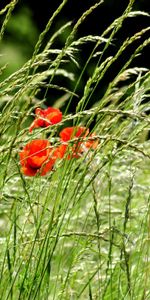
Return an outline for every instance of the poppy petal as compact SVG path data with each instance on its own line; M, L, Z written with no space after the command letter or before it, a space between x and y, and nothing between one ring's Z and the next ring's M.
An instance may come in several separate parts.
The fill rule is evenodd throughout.
M35 176L37 172L37 169L33 169L28 166L29 167L26 166L25 168L25 166L21 168L21 171L24 175L29 176Z

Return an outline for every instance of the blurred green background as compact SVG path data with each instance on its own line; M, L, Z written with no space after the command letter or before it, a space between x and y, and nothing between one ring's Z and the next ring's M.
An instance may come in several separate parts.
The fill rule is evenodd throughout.
M38 39L39 34L43 31L49 19L61 2L60 0L52 1L38 1L36 2L27 0L18 2L7 25L3 40L0 45L0 53L1 57L0 62L0 66L2 69L0 82L7 77L23 65L26 61L30 59L33 53L35 45ZM82 24L79 28L76 38L87 35L101 35L106 28L110 25L113 20L121 15L128 5L129 1L111 0L104 0L103 4L98 7ZM50 37L57 30L64 24L69 21L72 21L72 27L85 10L98 1L90 0L83 1L77 0L69 0L61 12L56 18L50 29L49 36L46 36L45 43ZM129 18L124 22L122 27L117 34L113 43L105 53L103 60L108 56L114 56L123 42L128 36L132 36L133 34L150 25L150 18L146 16L138 16L135 18ZM106 73L103 79L95 91L90 102L89 106L102 97L109 83L119 71L126 61L141 42L141 40L135 42L132 46L128 48L120 58ZM60 78L56 81L54 83L63 85L70 90L73 91L78 78L84 65L88 58L94 46L94 45L90 43L80 47L80 50L77 54L77 59L81 68L79 69L73 64L68 64L68 71L75 73L75 81L70 81ZM82 96L85 84L90 76L99 58L94 58L88 65L76 90L76 92L79 96ZM147 46L142 53L133 61L132 66L150 68L149 51ZM64 92L52 89L49 89L47 93L46 104L53 104L58 99L63 96ZM140 0L135 2L133 9L149 12L149 0ZM55 48L62 49L65 43L69 30L59 36L53 46ZM77 99L71 102L70 111L74 111L77 103ZM41 100L45 93L45 89L43 87L37 96ZM1 1L0 5L0 9L4 8L9 1ZM142 37L143 41L147 38L149 33L147 33ZM1 26L4 19L4 14L1 17Z

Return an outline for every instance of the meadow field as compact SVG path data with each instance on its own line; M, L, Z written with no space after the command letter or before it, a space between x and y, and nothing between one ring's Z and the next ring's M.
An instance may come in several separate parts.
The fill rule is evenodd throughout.
M109 25L101 35L77 36L81 26L102 4L101 0L85 10L78 20L65 22L51 35L51 28L59 14L69 0L63 0L51 16L43 31L39 35L31 57L21 67L3 77L10 63L1 66L0 96L0 159L1 163L0 174L0 300L111 300L150 300L150 128L150 72L148 66L139 66L136 60L150 44L149 32L150 27L144 27L131 36L126 37L119 47L115 49L118 34L126 20L140 16L149 18L148 13L133 9L134 0L130 0L124 12ZM13 0L0 11L3 20L0 33L1 46L17 1ZM119 70L102 90L103 81L114 65L121 60ZM83 67L79 60L87 47L89 55ZM53 89L58 96L47 104L48 95ZM83 77L91 63L83 90L80 88ZM64 44L61 48L57 47L57 40L63 35ZM131 50L129 55L124 55L129 47ZM111 47L115 48L114 52L110 55ZM69 110L72 104L75 110ZM43 97L39 97L42 89Z

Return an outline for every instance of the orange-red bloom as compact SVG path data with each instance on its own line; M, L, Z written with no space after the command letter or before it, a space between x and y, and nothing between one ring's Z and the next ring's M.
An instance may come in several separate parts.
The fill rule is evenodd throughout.
M68 150L69 154L67 157L69 159L72 157L76 157L77 159L80 155L81 151L81 146L82 142L81 138L85 138L88 135L89 131L88 129L84 127L75 126L73 127L69 127L65 128L61 131L59 135L61 139L61 141L65 143L66 144L62 144L64 145L59 146L59 152L61 153L61 157L63 157ZM69 145L68 142L75 138L80 138L80 141L75 141L74 140L73 145Z
M88 140L87 141L83 143L83 152L85 148L86 149L88 150L89 148L92 149L96 149L98 145L99 141L98 143L98 139L95 138L95 133L92 133L88 138Z
M89 131L86 127L83 127L76 126L72 127L68 127L63 129L59 134L59 137L60 135L62 141L66 142L72 140L70 139L81 137L85 138L88 135Z
M20 156L20 162L22 167L21 170L25 175L30 176L34 176L38 173L42 176L46 174L47 172L51 170L57 158L56 153L56 151L54 155L54 152L48 140L42 140L38 139L32 141L27 144L19 154Z
M68 152L70 153L67 156L68 159L75 157L77 158L81 156L81 152L82 153L86 151L90 148L91 149L96 149L98 145L98 141L95 137L95 133L93 133L87 137L87 136L89 133L89 129L88 129L85 127L81 127L75 126L77 127L68 127L63 129L59 134L62 142L64 143L58 147L58 151L59 155L60 158L64 157L65 153ZM76 141L73 142L73 145L69 144L68 142L76 137ZM82 141L82 137L84 140L86 137L87 141ZM78 142L77 138L81 138L80 139Z
M61 140L65 142L70 140L74 138L82 137L84 138L88 135L89 131L86 127L83 127L76 126L72 127L68 127L63 129L59 134L59 135L61 138Z
M29 129L30 133L34 128L43 127L47 127L54 124L59 123L62 119L62 113L59 109L51 107L49 107L46 109L36 108L35 112L36 116L35 120L32 123Z

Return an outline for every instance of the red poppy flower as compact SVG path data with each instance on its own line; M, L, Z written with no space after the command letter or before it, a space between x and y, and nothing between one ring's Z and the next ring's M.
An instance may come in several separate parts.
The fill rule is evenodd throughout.
M85 142L84 142L82 146L84 152L84 149L87 150L90 148L92 149L96 149L98 145L99 142L97 141L99 140L94 137L96 136L95 133L93 133L87 138L89 139Z
M36 116L36 118L32 123L29 129L30 133L34 128L43 127L47 127L54 124L59 123L62 119L62 113L59 109L51 107L49 107L46 109L36 108L35 112Z
M51 170L56 160L56 152L54 156L54 152L53 150L50 146L50 144L48 140L33 140L27 144L19 154L20 156L20 162L22 167L21 170L25 175L30 176L34 176L38 173L42 176L46 174L47 172Z
M74 138L79 138L83 137L84 138L88 135L89 131L87 128L83 127L80 127L76 126L74 127L69 127L65 128L61 131L59 135L61 139L62 142L66 142L66 144L64 144L60 146L59 147L62 157L67 151L71 153L66 157L69 159L72 157L76 157L76 158L80 157L81 149L81 147L82 141L75 141L73 142L73 146L68 144L67 142L73 139Z
M65 128L61 131L59 135L61 138L61 140L65 142L70 140L74 138L82 137L84 138L88 135L89 131L86 127L80 127L77 126L73 127L69 127Z

